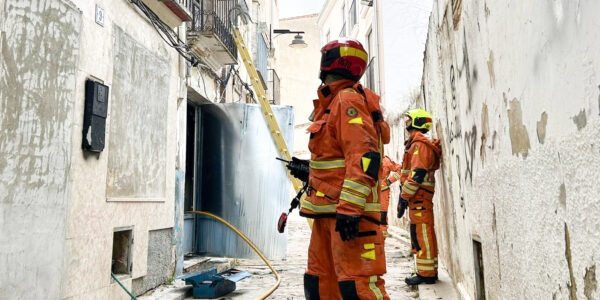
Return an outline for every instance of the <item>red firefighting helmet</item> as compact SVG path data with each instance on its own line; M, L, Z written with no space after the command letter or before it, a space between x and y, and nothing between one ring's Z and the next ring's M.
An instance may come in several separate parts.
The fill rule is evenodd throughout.
M368 60L368 55L360 42L354 39L348 38L340 38L340 39L329 42L321 49L322 56L321 61L319 78L324 81L327 74L336 74L346 78L358 81L362 76L365 73Z

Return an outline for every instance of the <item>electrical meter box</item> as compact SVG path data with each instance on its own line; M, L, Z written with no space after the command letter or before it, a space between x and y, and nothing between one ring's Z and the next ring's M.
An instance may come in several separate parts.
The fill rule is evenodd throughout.
M83 137L82 146L84 150L95 152L102 152L105 146L105 133L108 103L109 87L97 81L87 78L85 88L85 105L84 116Z

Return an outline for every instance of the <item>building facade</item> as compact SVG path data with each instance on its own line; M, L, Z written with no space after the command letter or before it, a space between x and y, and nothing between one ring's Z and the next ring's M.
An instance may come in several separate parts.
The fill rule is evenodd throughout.
M281 74L281 104L294 106L295 110L295 121L294 148L293 150L294 156L306 159L310 159L310 153L308 149L309 136L306 131L311 122L309 118L314 107L312 101L318 97L316 91L321 82L318 77L320 60L320 51L321 45L319 31L317 24L318 13L309 15L280 19L279 24L280 28L287 29L294 31L304 31L303 37L308 47L300 49L289 47L291 35L283 35L277 38L280 53L279 57Z
M189 113L197 103L251 102L249 80L230 33L231 25L226 17L231 9L247 10L249 18L241 18L240 26L257 64L267 70L276 68L275 50L266 49L266 28L277 21L277 1L115 0L84 1L80 0L5 0L0 4L0 203L0 299L129 299L127 295L111 277L111 272L136 296L163 283L181 271L186 237L190 236L190 229L186 232L184 211L195 208L186 201L187 157L194 157L195 148L187 144L195 115ZM261 73L265 85L269 84L268 70Z
M429 26L423 78L423 104L434 116L434 135L441 139L443 151L442 166L436 177L436 220L440 257L465 299L598 299L597 271L600 264L600 206L597 180L600 163L598 148L600 129L598 79L600 61L596 54L600 47L596 37L600 23L595 13L600 7L598 2L538 1L518 4L519 10L510 2L485 2L437 0L434 4ZM524 20L511 26L506 20Z

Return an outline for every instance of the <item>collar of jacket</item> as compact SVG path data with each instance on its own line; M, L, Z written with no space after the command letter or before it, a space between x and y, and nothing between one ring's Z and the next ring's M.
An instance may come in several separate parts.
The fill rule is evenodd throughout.
M344 79L336 81L327 84L321 85L318 90L319 103L322 108L325 109L328 107L332 100L337 94L341 90L346 88L351 87L357 82L353 80Z
M441 147L439 139L435 139L432 141L428 138L421 132L417 130L416 130L410 135L409 139L406 142L406 148L410 148L411 144L417 141L422 142L426 144L431 147L431 149L435 152L438 157L441 155Z

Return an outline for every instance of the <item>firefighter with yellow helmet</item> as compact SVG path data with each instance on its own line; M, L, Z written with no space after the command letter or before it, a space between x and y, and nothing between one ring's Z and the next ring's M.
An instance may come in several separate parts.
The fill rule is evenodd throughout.
M409 133L409 137L405 144L405 150L403 158L400 181L402 186L398 207L398 217L401 218L408 207L409 210L411 240L412 244L412 250L416 255L416 272L405 279L407 285L417 285L423 283L432 284L437 280L438 253L436 236L434 229L433 198L435 187L434 173L439 167L441 155L440 141L437 139L431 140L424 135L432 128L432 119L430 114L422 109L414 109L405 113L406 120L405 126Z

